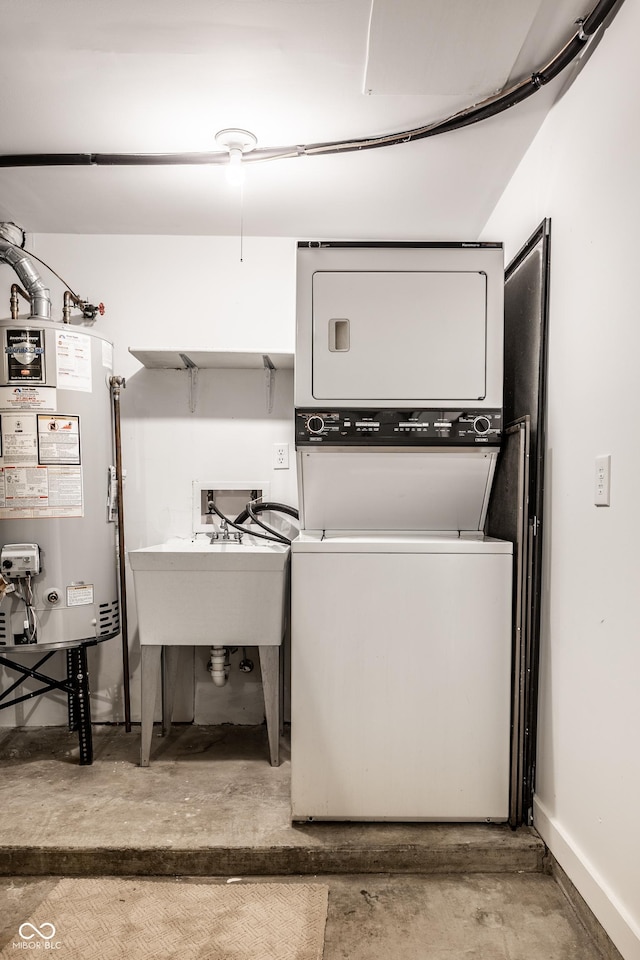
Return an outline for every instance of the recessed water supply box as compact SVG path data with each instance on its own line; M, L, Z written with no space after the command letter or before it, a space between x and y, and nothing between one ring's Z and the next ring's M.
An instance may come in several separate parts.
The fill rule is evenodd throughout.
M248 502L260 499L268 501L270 494L270 483L262 480L252 481L210 481L194 480L192 486L192 495L193 513L192 528L194 536L200 533L210 534L220 526L221 520L208 505L212 499L222 514L232 520L244 510Z

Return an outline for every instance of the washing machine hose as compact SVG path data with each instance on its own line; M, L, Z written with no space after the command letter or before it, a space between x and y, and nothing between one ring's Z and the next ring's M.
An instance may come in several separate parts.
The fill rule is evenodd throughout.
M254 503L249 502L245 508L252 522L259 526L264 530L273 535L273 538L290 546L291 540L281 533L260 520L257 515Z
M269 541L282 543L290 546L291 540L282 534L263 523L257 519L257 513L269 510L276 512L286 513L294 518L298 519L298 511L289 505L272 502L263 502L255 505L248 503L243 511L233 520L223 514L216 505L212 499L208 503L209 510L217 515L220 519L225 521L228 525L242 533ZM264 529L268 533L259 533L253 529L248 529L242 524L251 518L256 524Z
M254 513L257 514L267 511L277 512L289 515L295 519L299 519L299 513L297 509L289 505L276 502L266 501L250 503L244 509L235 519L235 523L244 523L250 516L248 507L251 505Z

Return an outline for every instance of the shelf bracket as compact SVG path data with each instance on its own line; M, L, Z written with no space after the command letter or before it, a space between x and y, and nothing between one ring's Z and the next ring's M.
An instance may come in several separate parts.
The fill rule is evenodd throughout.
M190 379L189 390L189 409L192 414L195 412L197 404L197 380L198 368L188 355L182 353L178 354L185 367L189 372Z
M267 411L270 415L273 409L273 400L275 380L275 367L268 355L263 355L262 357L264 368L267 403Z

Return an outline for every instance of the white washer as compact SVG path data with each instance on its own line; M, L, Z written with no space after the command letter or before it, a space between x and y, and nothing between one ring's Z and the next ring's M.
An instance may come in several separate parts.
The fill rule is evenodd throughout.
M501 821L508 819L510 717L512 544L473 533L302 533L292 546L292 819L374 820Z

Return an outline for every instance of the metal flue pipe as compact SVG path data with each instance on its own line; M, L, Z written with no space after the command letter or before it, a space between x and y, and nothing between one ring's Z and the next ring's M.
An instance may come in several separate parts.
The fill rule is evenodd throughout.
M50 292L41 279L39 274L28 255L22 248L24 241L24 232L13 223L0 223L0 262L4 262L11 266L17 274L29 298L31 306L31 317L46 320L51 319L51 303Z

